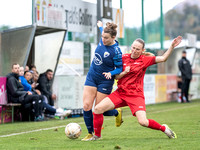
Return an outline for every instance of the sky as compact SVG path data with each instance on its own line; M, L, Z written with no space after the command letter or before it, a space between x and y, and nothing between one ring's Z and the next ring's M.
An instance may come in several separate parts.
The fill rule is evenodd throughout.
M0 0L0 26L4 25L8 25L12 27L18 27L32 24L32 16L31 12L32 8L32 0ZM141 0L122 0L122 7L124 11L124 22L125 26L130 27L137 27L141 26ZM145 22L148 22L155 19L159 18L160 14L160 0L144 0L144 18ZM185 1L183 0L163 0L163 13L165 13L179 3ZM120 0L112 0L112 4L114 8L120 8ZM97 1L95 0L83 0L85 1L89 1L94 3Z

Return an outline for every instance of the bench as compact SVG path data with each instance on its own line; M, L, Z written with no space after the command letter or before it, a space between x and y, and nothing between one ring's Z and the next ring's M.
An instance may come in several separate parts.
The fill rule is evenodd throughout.
M2 105L1 118L1 123L5 123L3 121L3 117L4 113L9 112L13 113L12 114L12 124L14 121L14 107L19 107L22 105L19 103L8 103L6 104L0 104L1 107ZM4 111L4 107L11 107L11 110L10 110L5 109Z

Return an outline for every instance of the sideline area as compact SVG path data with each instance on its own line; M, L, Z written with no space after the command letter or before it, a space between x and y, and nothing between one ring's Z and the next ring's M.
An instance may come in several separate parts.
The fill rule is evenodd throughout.
M157 110L153 109L155 110L151 112L151 111L147 113L150 114L158 114L164 112L168 112L176 110L186 109L195 107L199 107L200 104L199 102L199 105L192 105L184 104L179 104L183 106L178 107L180 108L174 107L169 107L166 109L159 109ZM0 135L0 138L14 136L23 134L27 134L30 133L43 131L48 130L56 129L61 128L63 128L67 125L60 125L62 126L57 126L46 128L42 128L34 130L25 131L16 133L13 133L5 135ZM107 117L103 120L113 120L113 117ZM122 118L127 118L133 115L130 114L128 115L126 115ZM149 107L154 107L156 105L161 105L159 104L154 104L150 106L146 106ZM78 124L82 125L85 123L83 122L78 122ZM129 108L127 107L123 108L127 111ZM194 101L190 104L194 103L196 104L196 102L197 100ZM71 120L70 118L67 120L66 121L70 122ZM83 119L81 118L77 120ZM172 103L174 103L173 101ZM148 111L148 109L146 110ZM33 123L34 125L34 122Z

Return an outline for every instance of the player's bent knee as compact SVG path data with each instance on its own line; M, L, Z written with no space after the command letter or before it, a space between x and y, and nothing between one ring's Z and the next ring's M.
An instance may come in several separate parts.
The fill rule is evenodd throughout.
M86 104L83 104L83 107L84 111L88 111L92 109L92 105L88 103L84 103Z
M147 127L148 126L148 122L145 120L138 120L138 121L141 126Z
M104 112L102 108L97 105L96 107L95 105L94 112L96 114L103 114L103 112Z

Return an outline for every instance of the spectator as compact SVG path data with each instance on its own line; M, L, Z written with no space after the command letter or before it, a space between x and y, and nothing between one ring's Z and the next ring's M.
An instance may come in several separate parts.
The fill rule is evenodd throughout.
M56 109L47 103L46 102L44 99L44 97L42 96L40 91L36 89L32 88L32 87L28 81L30 81L32 76L32 73L30 72L25 72L24 75L25 80L23 80L22 85L24 86L24 90L32 92L33 94L37 94L40 95L40 98L43 99L43 109L47 115L48 116L52 117L57 116L63 117L68 116L71 114L71 110L65 110L65 111L61 108Z
M184 95L186 99L186 102L190 102L188 98L188 94L189 90L190 82L192 78L192 69L189 61L186 57L186 51L183 51L182 53L182 57L178 62L178 66L181 73L182 82L181 95L181 101L183 104L184 100Z
M33 78L33 82L37 83L37 82L39 78L39 74L37 70L36 70L34 75Z
M32 108L33 108L34 120L36 121L40 121L44 120L43 116L42 115L42 100L40 100L38 95L31 95L33 94L29 91L25 91L23 86L19 81L19 64L15 63L12 66L12 72L7 75L7 84L6 82L7 91L8 101L14 103L21 103L23 107L24 106L27 104L31 104Z
M54 100L56 100L56 95L52 93L51 89L53 76L53 71L50 69L49 69L44 73L40 74L38 81L39 85L37 87L38 90L40 90L41 94L45 96L46 96L47 100L48 98L48 103L52 106L54 106Z
M33 64L31 64L30 67L29 67L31 72L34 73L37 71L36 68L37 67Z
M25 71L29 71L29 66L26 65L24 72Z

